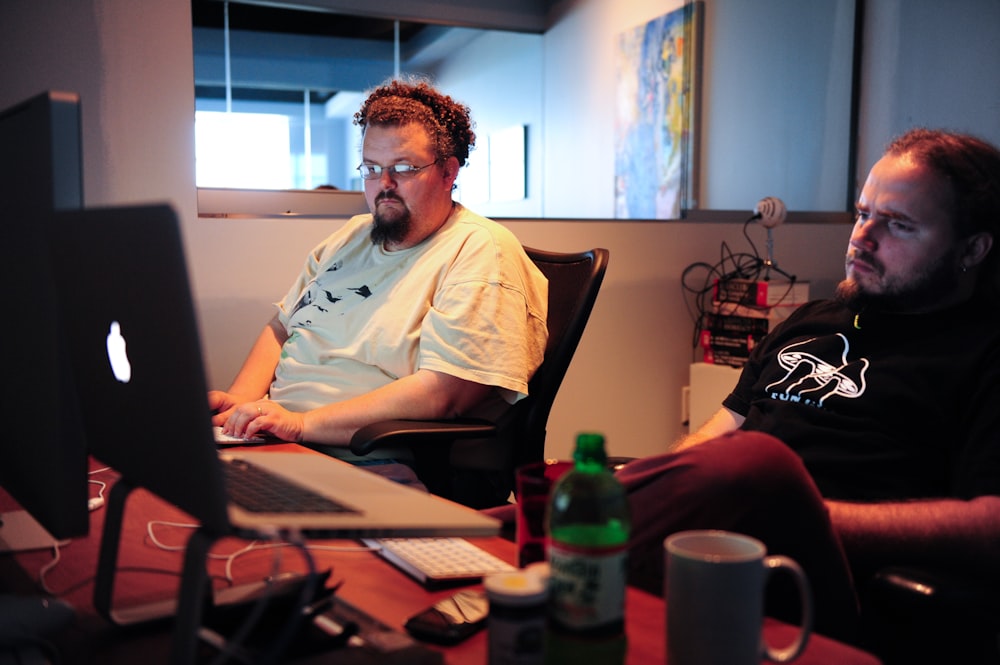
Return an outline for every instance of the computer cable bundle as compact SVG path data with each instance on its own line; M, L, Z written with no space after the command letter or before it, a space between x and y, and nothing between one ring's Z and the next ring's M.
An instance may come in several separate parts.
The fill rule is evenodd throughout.
M266 652L253 661L266 664L280 662L281 658L304 621L313 617L310 609L314 604L322 583L311 554L298 533L281 533L282 540L299 551L307 565L307 573L299 587L299 593L293 604L281 603L279 614L285 614L284 621L276 636L270 642ZM220 665L247 651L245 645L272 605L277 605L276 584L269 583L264 586L264 592L253 603L238 629L228 639L203 624L199 635L220 649L211 665ZM274 548L270 578L276 578L281 568L282 548ZM336 591L335 587L320 598L320 602Z
M743 224L742 233L750 247L750 252L733 252L725 241L721 243L719 260L713 264L706 262L696 262L689 265L683 270L681 277L681 289L685 304L693 323L692 349L698 348L707 314L718 312L713 299L718 285L735 279L757 281L770 279L770 272L774 269L789 279L786 295L791 292L796 277L778 269L770 254L772 228L784 222L786 214L784 203L772 196L761 200L754 212ZM768 231L769 253L767 259L761 256L748 231L749 225L757 220ZM736 302L731 305L755 304L751 302Z

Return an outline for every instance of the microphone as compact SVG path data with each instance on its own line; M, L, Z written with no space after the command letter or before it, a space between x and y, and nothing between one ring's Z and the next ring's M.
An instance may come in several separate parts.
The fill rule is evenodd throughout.
M795 281L795 276L789 274L778 268L773 258L774 252L773 229L783 223L787 216L786 207L782 200L776 197L765 197L759 201L750 220L760 220L758 224L767 229L767 258L761 262L765 269L764 280L770 280L770 272L773 270L783 275L793 282Z
M776 197L765 197L759 201L754 210L754 214L751 220L760 220L760 225L767 229L771 229L783 223L787 216L787 212L786 207L782 200Z

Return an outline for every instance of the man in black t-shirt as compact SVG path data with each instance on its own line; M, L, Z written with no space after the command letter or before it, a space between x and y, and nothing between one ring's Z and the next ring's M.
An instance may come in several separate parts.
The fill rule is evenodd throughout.
M996 239L1000 222L1000 150L968 135L915 129L894 140L870 172L857 203L857 218L845 256L846 278L838 286L835 299L806 304L770 333L753 351L733 392L709 421L666 454L637 460L618 474L630 493L634 526L629 558L632 582L656 591L662 582L662 540L668 533L689 528L724 528L749 533L763 539L771 552L793 556L804 565L815 589L818 631L849 639L854 603L847 560L855 571L891 564L936 564L993 574L1000 557L1000 338Z

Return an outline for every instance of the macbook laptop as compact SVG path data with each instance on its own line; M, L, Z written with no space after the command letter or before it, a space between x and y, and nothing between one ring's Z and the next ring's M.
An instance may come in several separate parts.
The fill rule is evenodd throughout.
M178 220L171 206L112 207L54 214L50 244L52 269L69 341L69 350L90 453L122 474L132 486L144 487L187 512L211 533L250 535L293 529L308 537L333 538L496 535L500 522L458 504L391 481L328 456L306 453L283 453L246 449L219 450L213 437L199 337ZM233 462L260 467L319 493L342 508L331 512L252 512L231 503L222 465Z

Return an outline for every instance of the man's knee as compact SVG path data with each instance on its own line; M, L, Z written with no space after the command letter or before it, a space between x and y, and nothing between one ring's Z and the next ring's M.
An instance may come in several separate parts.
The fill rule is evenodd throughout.
M737 431L675 453L645 458L629 464L618 475L628 493L633 519L632 551L630 555L633 582L650 590L657 590L662 583L662 541L665 536L680 530L705 528L735 530L763 519L780 521L781 514L801 504L817 506L818 494L798 456L776 438L762 433Z
M644 458L628 464L617 476L630 493L661 492L675 494L681 491L688 497L700 495L716 497L746 493L756 496L763 492L773 495L786 488L791 492L812 491L812 482L799 457L778 439L768 434L737 430L678 452Z
M776 437L760 432L735 431L721 436L679 453L692 468L697 476L694 483L704 487L707 492L720 492L725 495L737 495L742 493L754 498L764 494L773 497L787 493L794 495L804 492L815 493L815 487L799 456Z

